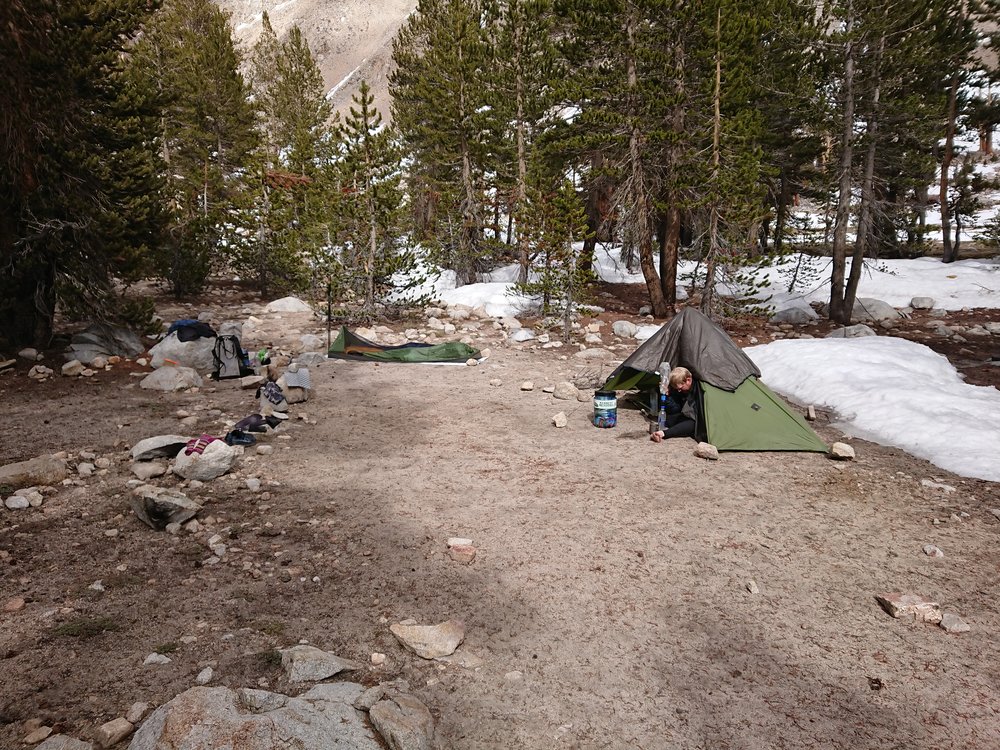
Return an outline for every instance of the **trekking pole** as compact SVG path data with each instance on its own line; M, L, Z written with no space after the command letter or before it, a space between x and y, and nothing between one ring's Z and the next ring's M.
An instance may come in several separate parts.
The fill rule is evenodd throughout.
M327 290L327 350L328 356L331 345L331 328L332 306L332 288L330 283L328 281Z

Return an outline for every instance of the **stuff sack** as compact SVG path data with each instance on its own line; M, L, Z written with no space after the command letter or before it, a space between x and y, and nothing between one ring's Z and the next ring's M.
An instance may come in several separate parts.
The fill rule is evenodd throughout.
M246 353L242 349L239 338L234 335L221 335L216 338L215 346L213 351L214 367L212 378L218 380L236 378L252 373Z

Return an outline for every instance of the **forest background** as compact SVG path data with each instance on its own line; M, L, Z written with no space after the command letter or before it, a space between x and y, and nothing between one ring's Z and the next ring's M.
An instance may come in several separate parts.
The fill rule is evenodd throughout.
M959 258L961 230L988 186L955 139L964 130L982 134L977 159L988 153L998 108L988 92L996 74L992 35L998 11L994 2L733 0L687 3L670 0L421 0L394 38L390 125L363 80L344 116L334 113L309 42L296 26L279 38L264 13L261 34L250 49L239 48L226 13L208 0L14 0L0 7L0 56L9 72L0 91L0 332L10 343L48 344L56 315L149 325L151 302L128 293L131 281L160 278L180 297L198 292L213 273L237 274L268 294L292 290L336 305L338 318L367 321L423 301L407 293L429 273L448 268L465 284L503 263L518 262L520 290L537 296L544 311L569 315L588 298L596 242L620 243L625 264L641 270L654 316L673 313L680 283L689 286L703 310L717 318L738 312L744 300L718 294L748 278L747 269L799 249L832 256L828 316L847 323L865 259L940 253L944 263ZM790 209L799 200L822 206L827 225L803 246ZM678 279L679 260L696 259L695 274ZM939 203L940 226L927 223L927 208ZM1000 235L994 225L983 236L989 243Z

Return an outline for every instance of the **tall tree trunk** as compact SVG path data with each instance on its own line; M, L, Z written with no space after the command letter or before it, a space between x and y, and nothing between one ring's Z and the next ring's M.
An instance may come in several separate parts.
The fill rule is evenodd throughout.
M634 224L639 253L640 265L648 291L654 317L665 317L668 311L653 258L653 239L652 214L645 170L642 135L639 125L639 114L636 107L638 83L635 55L635 16L629 16L626 26L628 40L627 83L632 104L630 114L632 122L630 133L629 150L630 167L629 190L634 212Z
M706 316L712 317L715 298L716 273L720 247L718 234L719 230L719 206L720 202L719 189L720 156L721 136L721 7L717 12L714 96L713 134L711 187L712 191L709 226L709 248L706 264L706 274L700 308Z
M518 177L517 178L515 211L523 211L526 197L527 167L525 136L523 76L519 69L516 78L516 136ZM519 225L518 229L519 271L519 283L524 284L528 281L529 250L527 233ZM515 42L519 42L520 26L517 27Z
M852 310L845 307L844 290L847 250L846 238L850 217L853 153L855 52L853 38L854 22L853 1L848 0L847 7L843 92L842 135L838 197L833 238L831 288L829 318L845 325L849 324Z
M780 172L778 195L777 200L774 233L774 246L775 252L780 253L783 245L783 237L788 214L789 190L789 180L783 167Z
M667 196L667 206L664 231L662 235L660 253L660 282L668 315L676 314L677 288L677 270L681 237L682 212L680 206L681 198L675 186L671 187ZM670 118L670 129L676 138L668 150L667 159L668 180L673 184L677 181L681 167L680 147L677 143L678 137L683 134L686 111L683 103L685 94L684 77L685 54L683 46L679 42L674 48L674 88L676 99Z
M943 246L942 259L943 263L950 263L957 259L957 250L952 247L950 213L948 203L949 172L953 157L957 115L957 100L960 77L957 71L952 74L949 84L946 135L942 157L939 196Z
M873 221L875 193L874 184L874 169L877 146L880 90L881 61L885 46L885 38L884 33L879 42L874 61L874 74L875 86L872 93L871 113L866 128L867 143L856 239L850 272L844 295L844 307L849 316L853 310L865 256L873 237Z

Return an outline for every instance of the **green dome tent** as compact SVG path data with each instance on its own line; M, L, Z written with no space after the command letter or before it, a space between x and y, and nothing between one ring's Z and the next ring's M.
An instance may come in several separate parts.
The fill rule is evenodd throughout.
M827 446L794 410L759 381L760 370L718 325L694 308L683 308L671 321L645 342L612 373L601 389L607 391L631 390L656 391L660 382L659 370L661 363L689 368L700 387L702 413L696 421L696 436L714 445L721 451L806 451L827 452Z

